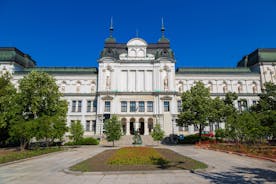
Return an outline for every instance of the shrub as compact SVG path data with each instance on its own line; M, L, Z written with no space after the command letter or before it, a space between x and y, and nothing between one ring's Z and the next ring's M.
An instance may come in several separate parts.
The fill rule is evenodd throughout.
M72 122L71 125L70 129L69 129L71 134L70 138L73 139L74 142L77 142L81 140L83 136L84 132L83 127L80 121L79 120L75 122Z
M163 130L161 129L160 124L155 124L157 125L153 128L153 132L151 134L152 138L153 136L154 141L160 141L164 138L164 134L165 134Z
M69 146L78 145L98 145L99 143L100 142L96 139L92 137L89 137L85 138L81 138L79 141L75 142L68 142L63 145Z
M225 130L223 129L217 129L215 132L215 136L217 140L225 138Z
M179 140L179 144L194 144L200 141L200 138L198 134L194 134L190 135L186 136L185 135L184 140ZM208 137L202 136L201 138L201 142L202 141L210 140L210 138Z

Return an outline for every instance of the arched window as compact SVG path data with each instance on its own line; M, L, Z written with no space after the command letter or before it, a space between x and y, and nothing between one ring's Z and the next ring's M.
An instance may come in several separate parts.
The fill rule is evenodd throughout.
M129 56L132 57L136 57L137 53L136 55L136 50L135 49L131 49L129 53Z

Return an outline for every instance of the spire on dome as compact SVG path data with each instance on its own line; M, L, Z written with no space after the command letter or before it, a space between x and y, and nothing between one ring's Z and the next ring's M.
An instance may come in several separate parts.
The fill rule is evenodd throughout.
M163 18L162 16L161 21L161 26L162 38L164 38L165 37L164 32L165 34L165 30Z
M169 41L165 36L165 29L163 17L161 19L161 34L162 32L161 38L157 41L160 43L169 43Z
M113 17L111 17L110 24L110 28L109 29L110 33L110 37L112 37L113 31L114 30L113 23Z
M113 36L114 27L113 26L113 17L111 17L110 22L109 33L110 31L109 37L105 39L105 43L115 43L116 41L116 40Z

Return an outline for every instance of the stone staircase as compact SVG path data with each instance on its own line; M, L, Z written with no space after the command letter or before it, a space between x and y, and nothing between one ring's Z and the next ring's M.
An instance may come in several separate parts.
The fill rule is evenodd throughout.
M124 135L124 137L123 135L119 141L115 141L115 146L132 146L133 140L133 135ZM153 146L157 145L157 142L153 140L151 136L149 135L141 135L142 141L142 145L145 146ZM102 140L100 144L104 146L112 146L112 142L107 142L106 140Z

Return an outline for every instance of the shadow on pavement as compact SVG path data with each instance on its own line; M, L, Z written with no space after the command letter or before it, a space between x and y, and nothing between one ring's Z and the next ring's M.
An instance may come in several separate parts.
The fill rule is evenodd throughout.
M268 182L272 182L272 183L276 182L276 172L271 170L266 169L254 168L250 168L236 167L230 171L226 172L212 172L208 173L204 172L195 172L195 174L200 176L208 180L213 183L222 184L220 183L227 184L234 184L232 183L241 184L262 184Z

